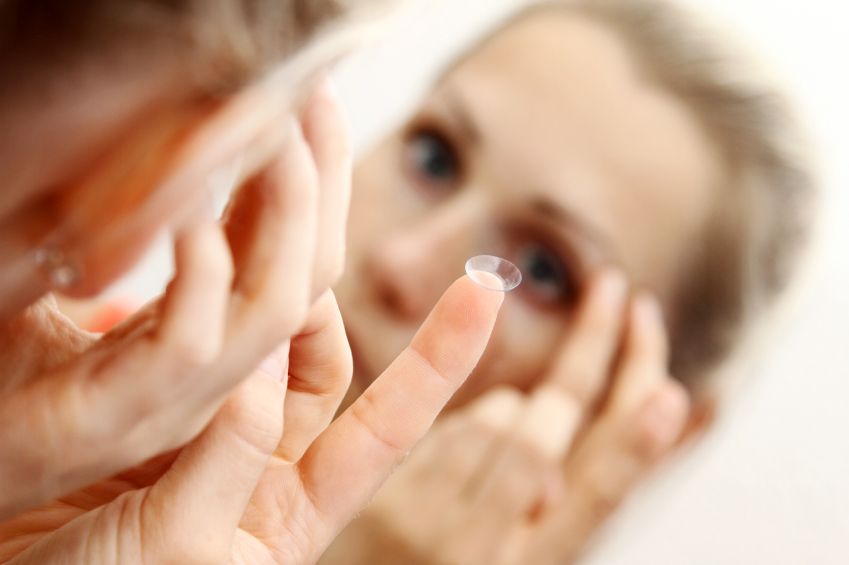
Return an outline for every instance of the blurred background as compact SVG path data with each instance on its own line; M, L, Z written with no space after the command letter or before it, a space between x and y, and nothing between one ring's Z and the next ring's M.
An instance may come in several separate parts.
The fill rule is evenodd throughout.
M849 289L849 83L844 56L849 52L849 37L845 32L849 8L841 2L814 0L802 3L759 0L713 0L694 3L745 40L791 88L816 140L826 190L816 251L798 297L788 315L789 327L767 343L767 356L732 405L721 426L707 444L639 493L609 527L586 562L597 564L707 564L725 563L838 565L849 561L849 410L846 406L849 395ZM337 72L341 94L350 114L358 152L408 111L443 63L479 33L520 4L519 0L430 0L403 13L398 26L377 43L345 63ZM165 246L153 254L139 272L112 291L117 296L147 297L159 291L170 270L170 258Z

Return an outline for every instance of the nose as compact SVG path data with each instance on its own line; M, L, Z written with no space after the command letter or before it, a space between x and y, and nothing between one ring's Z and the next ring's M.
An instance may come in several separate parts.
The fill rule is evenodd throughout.
M445 289L463 272L463 266L473 247L476 229L475 206L469 202L457 201L430 213L415 224L398 228L373 247L366 262L367 276L372 282L376 298L391 315L401 321L420 322L432 308Z

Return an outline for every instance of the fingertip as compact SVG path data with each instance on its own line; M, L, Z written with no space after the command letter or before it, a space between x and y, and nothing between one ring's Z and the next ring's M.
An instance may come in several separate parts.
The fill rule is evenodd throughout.
M635 321L635 325L641 330L655 332L661 330L664 326L663 314L662 309L658 301L653 295L646 293L640 293L635 299L633 305L633 316Z
M208 286L215 284L228 289L234 278L234 267L224 231L218 223L213 221L198 223L179 231L174 242L174 253L177 287L171 287L175 290L195 291L192 285L202 283ZM187 278L191 279L188 287L183 288L183 283Z
M336 83L330 74L325 74L317 83L312 95L307 104L307 108L311 110L326 109L338 114L342 113L340 100Z
M481 287L466 275L453 283L440 300L433 312L440 313L446 323L457 330L482 331L491 331L505 299L505 293Z
M604 270L595 278L591 287L591 301L601 309L611 312L616 312L622 309L626 301L628 290L628 283L627 279L623 273L617 269L613 268L609 268Z
M313 161L307 158L310 154L306 134L305 127L296 117L292 117L287 120L285 128L287 130L286 139L280 158L273 162L271 169L277 168L282 169L295 165L303 166L304 163Z
M450 291L456 288L456 292L462 299L475 304L490 314L498 312L503 304L505 297L505 292L493 289L504 283L495 275L488 273L478 273L479 276L492 278L493 288L487 288L482 286L474 281L467 275L460 278L448 289Z
M629 347L630 353L639 357L661 357L665 365L669 349L663 311L659 301L653 295L646 293L640 293L634 299L631 306L631 319L629 327Z
M338 159L351 153L350 140L350 128L337 92L336 84L330 76L326 76L320 80L305 104L301 112L301 118L304 135L316 154L316 158L323 162L328 161L332 158Z
M646 439L647 451L654 456L661 454L676 444L684 429L690 409L690 398L683 386L679 383L670 379L661 386L648 400L639 415L639 428Z
M690 393L684 385L679 381L671 377L670 376L664 384L663 390L663 394L669 397L669 403L674 406L678 406L683 413L688 413L692 406L692 401Z
M501 429L513 423L520 412L524 401L521 393L517 390L510 387L496 387L474 401L468 408L468 414L474 420L490 429Z
M452 380L467 377L479 360L488 342L504 299L503 293L485 289L464 276L453 283L438 302L414 338L411 345L414 350L425 358L442 374Z

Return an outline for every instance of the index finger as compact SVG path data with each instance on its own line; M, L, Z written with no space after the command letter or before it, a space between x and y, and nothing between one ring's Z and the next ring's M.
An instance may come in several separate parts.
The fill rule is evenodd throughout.
M567 454L586 414L597 401L605 388L620 343L623 326L623 311L626 303L627 285L624 275L610 269L595 277L586 296L577 310L573 325L567 334L565 342L549 373L532 393L527 408L513 429L513 439L533 448L548 460L560 460Z
M612 367L621 339L623 327L623 315L627 297L627 281L619 271L606 270L594 278L586 295L578 307L573 323L566 336L565 341L549 372L541 383L540 388L554 388L572 399L581 407L587 407L596 401L604 388Z
M302 460L301 475L319 512L330 522L341 527L359 511L419 439L428 431L438 414L477 364L487 344L503 300L503 293L484 289L464 276L450 287L420 329L411 344L373 384L313 445Z

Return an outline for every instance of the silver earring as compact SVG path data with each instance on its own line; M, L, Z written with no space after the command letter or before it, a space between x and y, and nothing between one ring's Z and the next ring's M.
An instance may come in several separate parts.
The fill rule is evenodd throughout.
M56 248L47 247L43 247L35 251L34 259L40 273L52 288L67 288L79 280L80 276L79 269L74 266L68 259L64 252Z

